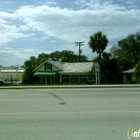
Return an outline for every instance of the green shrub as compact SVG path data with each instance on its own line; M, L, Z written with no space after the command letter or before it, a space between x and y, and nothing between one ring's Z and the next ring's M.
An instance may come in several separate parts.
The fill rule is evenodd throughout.
M95 81L93 80L88 80L90 81L86 81L86 84L95 84Z

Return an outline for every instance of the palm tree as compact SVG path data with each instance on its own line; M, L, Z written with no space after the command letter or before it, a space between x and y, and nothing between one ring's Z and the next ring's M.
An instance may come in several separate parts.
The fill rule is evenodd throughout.
M140 74L140 61L134 66L135 70L134 72L137 76L138 75Z
M101 56L106 47L108 43L108 40L106 36L107 35L103 35L102 32L98 32L96 33L91 36L90 35L90 39L88 43L89 45L92 50L92 52L95 52L99 54L99 63L101 59Z

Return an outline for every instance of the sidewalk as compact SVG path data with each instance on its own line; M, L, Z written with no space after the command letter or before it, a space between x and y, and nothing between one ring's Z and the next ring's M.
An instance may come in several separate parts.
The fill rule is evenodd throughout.
M46 85L42 86L0 86L0 89L40 89L55 88L133 88L140 87L140 84L120 84L120 85L115 84L113 85L61 85L53 86L55 85L50 86Z

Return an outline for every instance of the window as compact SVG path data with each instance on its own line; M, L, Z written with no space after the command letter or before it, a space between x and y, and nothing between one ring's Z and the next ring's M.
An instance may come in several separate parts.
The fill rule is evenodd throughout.
M52 64L46 63L44 64L45 70L52 70Z
M89 75L89 80L95 80L95 75Z
M126 82L129 83L132 81L132 75L130 74L126 74Z
M137 83L140 83L140 75L137 75L136 79Z
M80 75L80 82L85 83L87 80L88 82L88 75Z
M71 82L74 83L78 83L78 75L71 75Z
M68 83L69 81L69 75L62 75L62 82Z
M40 84L44 84L45 82L45 77L40 77Z

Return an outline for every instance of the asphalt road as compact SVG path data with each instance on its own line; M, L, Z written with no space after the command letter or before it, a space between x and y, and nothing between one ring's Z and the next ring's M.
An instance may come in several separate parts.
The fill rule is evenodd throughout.
M0 90L0 140L94 140L128 140L127 135L127 130L132 127L136 130L140 129L140 88L91 88L65 89L18 89Z

